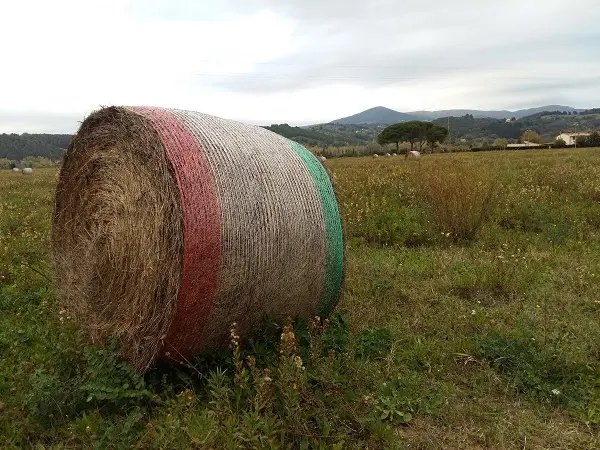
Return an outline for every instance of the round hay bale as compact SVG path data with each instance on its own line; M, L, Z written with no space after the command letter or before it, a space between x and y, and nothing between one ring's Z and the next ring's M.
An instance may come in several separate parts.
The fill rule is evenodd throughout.
M15 167L11 170L14 172L18 172L17 173L21 171L19 168Z
M379 156L379 155L375 153L375 154L372 155L373 158L378 158Z
M189 111L146 107L107 107L94 112L83 122L65 154L55 196L52 230L53 251L62 304L97 344L113 337L120 342L122 354L141 372L157 361L186 362L197 353L207 353L227 345L232 322L236 322L243 338L265 314L273 318L327 316L336 305L340 293L344 267L343 235L338 207L329 175L317 158L302 146L262 128Z
M319 159L320 161L324 162L328 159L324 156L320 156Z
M22 174L28 175L32 174L32 168L25 168L22 170Z

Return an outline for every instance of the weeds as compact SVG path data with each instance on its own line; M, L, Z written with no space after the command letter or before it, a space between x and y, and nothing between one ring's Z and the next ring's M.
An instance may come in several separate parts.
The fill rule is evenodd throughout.
M48 240L54 171L38 170L33 177L12 177L9 172L0 176L0 448L265 448L316 449L345 448L522 448L525 436L528 448L599 448L600 415L598 356L600 352L600 283L600 205L597 201L599 154L593 149L560 151L504 152L451 155L425 155L417 165L398 158L332 160L348 243L346 288L337 313L328 319L279 323L265 319L247 343L232 336L232 345L215 354L194 358L188 367L170 366L154 368L141 378L119 359L114 348L90 348L57 304L55 289L40 273L52 279ZM449 199L468 181L434 173L436 168L482 177L492 173L502 185L502 195L466 246L447 225L441 225L419 185L423 171L453 182ZM473 217L481 216L480 200L474 201ZM472 199L482 198L484 185Z
M436 164L423 169L418 172L418 194L424 202L439 230L447 237L455 241L472 241L476 238L477 234L494 211L501 194L501 186L493 174L488 171L475 172L465 164L453 163L444 165Z

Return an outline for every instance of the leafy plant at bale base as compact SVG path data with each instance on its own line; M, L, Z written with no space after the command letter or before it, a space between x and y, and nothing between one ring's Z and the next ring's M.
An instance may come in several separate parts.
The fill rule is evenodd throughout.
M146 388L144 379L130 364L120 360L117 344L113 342L105 348L88 347L85 352L88 361L87 374L87 381L83 384L82 388L87 395L87 402L99 402L112 404L118 407L151 399L151 394Z
M361 357L368 358L380 358L385 356L389 351L392 341L392 332L387 328L367 328L359 335L356 341L356 354Z
M333 313L329 320L328 325L321 337L321 347L323 352L327 353L331 351L339 353L344 352L348 347L350 339L349 317L347 311L340 310Z

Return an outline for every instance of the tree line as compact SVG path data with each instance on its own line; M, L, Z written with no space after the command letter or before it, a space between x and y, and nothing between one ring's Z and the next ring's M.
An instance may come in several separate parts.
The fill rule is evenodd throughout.
M426 144L428 144L432 150L439 143L443 142L449 133L447 129L431 122L419 121L409 121L395 124L387 127L378 135L377 141L380 145L395 144L397 153L399 153L399 144L405 142L410 143L410 149L412 152L417 144L420 152Z
M47 158L51 160L57 160L61 159L63 154L71 141L73 135L65 134L32 134L25 133L21 134L0 134L0 158L15 161L20 161L29 156L34 156Z

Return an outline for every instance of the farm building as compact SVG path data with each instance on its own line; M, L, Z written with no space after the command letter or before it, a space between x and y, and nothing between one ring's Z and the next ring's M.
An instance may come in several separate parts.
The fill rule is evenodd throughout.
M568 146L577 144L576 143L576 139L579 137L589 137L591 133L582 132L578 132L580 133L562 133L556 137L556 140L562 139Z
M529 141L525 141L522 143L507 144L506 148L524 148L537 147L541 145L542 144L534 143Z

